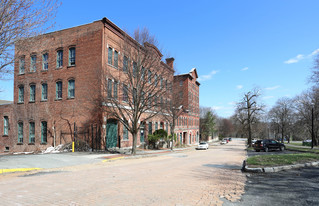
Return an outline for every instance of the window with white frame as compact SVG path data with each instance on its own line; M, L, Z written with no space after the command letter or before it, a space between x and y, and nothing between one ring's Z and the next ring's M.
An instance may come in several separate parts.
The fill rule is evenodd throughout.
M42 101L46 101L47 99L47 90L48 86L47 88L47 83L42 83L42 87L41 98Z
M108 49L108 64L112 65L112 62L113 50L110 46Z
M123 140L126 140L127 142L128 138L128 130L123 124Z
M75 80L74 79L70 79L68 82L68 98L74 98L75 96Z
M41 143L47 143L47 122L45 121L41 121Z
M44 53L42 56L42 70L48 70L48 53Z
M31 84L33 85L30 85L30 97L29 102L35 102L36 89L36 85L35 84Z
M4 116L4 131L3 135L8 135L9 125L9 120L8 116Z
M123 71L126 72L128 71L128 58L125 56L124 55L123 62Z
M69 66L75 66L75 53L76 55L75 51L75 47L71 47L70 49L69 47Z
M59 68L63 66L63 50L61 49L62 50L58 50L57 53L57 58L56 67Z
M62 81L57 81L56 84L56 99L62 99Z
M25 72L25 57L21 57L19 60L19 74L24 74Z
M128 102L128 89L127 85L123 84L123 101Z
M23 122L18 122L18 143L23 143Z
M118 51L115 50L114 53L114 67L118 68Z
M113 97L114 99L118 99L118 82L116 81L114 81L113 88Z
M31 57L30 66L30 72L35 72L36 70L36 59L37 59L36 55L32 55Z
M29 143L35 143L35 123L33 122L29 122Z
M18 103L23 103L24 101L24 86L22 85L20 85L18 89Z

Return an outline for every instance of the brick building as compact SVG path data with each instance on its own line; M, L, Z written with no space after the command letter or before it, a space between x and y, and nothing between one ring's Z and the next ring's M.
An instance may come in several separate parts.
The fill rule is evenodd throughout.
M3 120L0 124L0 132L1 136L0 145L0 152L9 151L37 151L45 149L49 146L71 142L74 135L96 149L102 149L106 147L132 147L132 138L125 127L115 119L109 116L105 111L99 110L101 103L96 100L106 95L103 88L105 84L113 95L119 97L119 101L123 101L124 91L122 81L124 68L127 63L122 49L123 37L127 34L107 19L103 19L92 23L49 33L16 43L15 55L17 60L14 65L14 100L12 104L0 105L0 110ZM178 78L182 79L189 92L184 90L184 99L190 112L182 116L188 120L187 127L179 126L177 131L191 138L184 144L192 144L198 141L199 114L198 103L198 88L199 84L196 80L197 76L196 70L192 70L188 77L181 75L174 77L173 63L172 59L167 59L167 62L160 62L160 66L167 71L169 75L166 79L166 84L172 84L174 78L174 87ZM169 122L157 116L145 122L138 135L138 146L146 140L149 133L161 128L169 132ZM143 47L153 47L160 60L163 56L154 45L144 43ZM189 98L197 98L197 103L192 104ZM139 44L132 39L133 45ZM109 77L105 78L104 73Z
M191 144L199 141L199 118L200 120L199 113L199 87L200 83L197 80L198 76L195 67L188 73L174 76L174 87L177 91L176 93L181 100L183 107L183 111L180 115L176 122L175 133L179 142L183 144Z

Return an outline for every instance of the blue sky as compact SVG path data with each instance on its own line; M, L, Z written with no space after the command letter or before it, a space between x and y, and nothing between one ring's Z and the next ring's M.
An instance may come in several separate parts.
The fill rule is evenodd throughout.
M261 99L269 108L281 97L293 97L311 86L308 81L315 55L319 48L319 1L287 0L245 0L173 1L137 1L114 1L98 0L86 1L78 0L76 1L62 1L62 5L58 11L55 30L62 29L92 22L106 17L124 30L131 32L136 28L148 27L151 33L155 35L159 41L164 55L174 57L177 73L186 73L196 66L200 80L200 106L213 107L219 116L227 117L233 114L234 108L234 102L239 101L244 93L256 86L264 90ZM13 100L13 80L9 81L0 81L0 99Z

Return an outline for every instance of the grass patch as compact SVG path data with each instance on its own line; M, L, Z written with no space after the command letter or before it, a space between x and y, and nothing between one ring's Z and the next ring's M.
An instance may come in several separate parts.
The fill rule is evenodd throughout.
M254 167L258 166L265 167L277 166L288 165L310 162L319 160L319 154L311 153L303 153L299 154L292 154L272 155L259 155L251 157L248 158L246 162L248 166L252 166Z
M299 146L303 146L302 143L288 143L290 144L286 143L286 145L292 145Z

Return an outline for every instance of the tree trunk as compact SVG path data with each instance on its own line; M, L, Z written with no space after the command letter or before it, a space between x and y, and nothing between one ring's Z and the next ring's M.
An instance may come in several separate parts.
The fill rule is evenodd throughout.
M132 155L136 155L136 151L137 141L137 132L135 132L132 134L133 138L132 153Z

